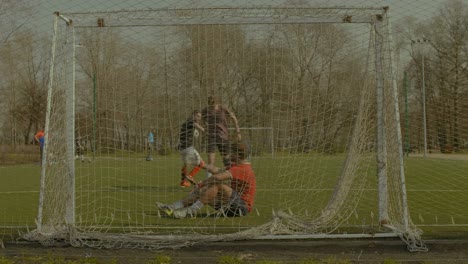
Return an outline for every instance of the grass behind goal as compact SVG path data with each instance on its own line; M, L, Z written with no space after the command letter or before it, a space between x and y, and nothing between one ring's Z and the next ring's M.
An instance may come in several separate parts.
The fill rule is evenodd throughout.
M216 228L217 232L232 232L260 225L272 218L273 208L280 208L285 211L301 212L306 215L324 206L333 191L344 155L335 155L302 154L291 157L253 157L252 162L257 175L257 194L253 211L247 217L237 218L227 218L205 217L214 212L208 207L204 208L199 218L180 220L162 217L155 207L155 201L171 202L183 197L190 189L178 187L180 161L178 155L156 156L154 161L146 162L143 154L127 154L123 156L114 155L100 158L90 162L76 162L76 194L77 226L84 225L106 226L110 229L119 229L132 228L139 232L143 230L161 233L196 228L199 233L211 233L210 229ZM412 220L417 225L428 235L438 237L468 237L468 206L466 202L468 191L468 183L465 175L451 171L468 171L468 161L461 159L440 159L416 157L405 158L409 208ZM21 165L0 167L0 227L3 235L10 234L17 235L16 230L34 229L37 215L40 177L40 165ZM361 227L378 226L376 176L372 167L367 175L368 183L359 207L343 226L339 228L340 232ZM310 183L302 178L290 188L282 188L282 179L271 178L282 163L287 164L292 158L307 160L314 157L322 161L314 171L319 171L321 175L311 176L310 181L323 181L320 185ZM297 208L288 208L281 206L291 200L298 201ZM304 162L298 171L306 173L310 163ZM204 178L204 171L197 174L197 180ZM295 180L287 177L291 182Z

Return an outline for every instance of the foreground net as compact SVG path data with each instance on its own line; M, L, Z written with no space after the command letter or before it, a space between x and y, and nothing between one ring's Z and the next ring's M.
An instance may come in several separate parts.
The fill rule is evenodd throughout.
M411 222L407 205L397 89L392 62L392 46L387 8L250 7L246 8L227 8L131 10L113 12L56 14L46 125L46 145L41 178L41 190L37 229L25 236L45 244L66 243L78 246L114 247L175 248L199 242L288 237L322 237L329 235L348 237L400 236L412 251L425 250L419 231ZM155 206L156 201L171 203L191 191L179 187L181 162L176 148L180 126L194 110L205 108L208 95L216 95L237 115L244 139L252 151L250 158L257 176L258 188L253 211L245 217L227 218L207 206L193 219L173 219L164 216ZM205 156L206 140L204 134L195 140L196 148ZM155 129L155 149L149 150L147 134ZM75 157L77 141L83 146L84 157ZM206 177L200 173L196 180ZM218 153L217 164L222 165Z

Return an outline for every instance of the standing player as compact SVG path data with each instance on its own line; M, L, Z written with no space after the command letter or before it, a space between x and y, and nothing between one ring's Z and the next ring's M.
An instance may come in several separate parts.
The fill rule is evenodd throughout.
M180 186L185 187L189 187L193 183L195 183L194 180L195 175L201 170L199 169L205 168L205 162L201 158L199 154L193 145L194 136L195 137L199 135L199 131L204 132L204 128L200 124L201 118L201 114L199 110L194 110L191 117L186 120L181 126L179 137L180 142L178 146L183 164L181 171L181 179ZM188 173L187 173L189 165L193 169Z
M155 129L151 128L148 134L148 153L146 159L148 161L152 161L153 159L152 155L154 148L155 141L154 136L154 130Z
M215 162L215 157L216 147L219 150L223 158L223 162L224 166L229 166L230 162L229 153L229 141L228 118L229 118L233 121L238 141L241 141L241 134L237 119L234 113L224 106L220 104L220 99L214 96L208 96L208 106L202 110L202 116L203 120L207 125L207 134L208 138L207 143L208 161L208 165L214 166Z
M81 138L79 137L78 136L75 140L76 153L76 157L74 158L79 158L81 162L84 162L84 147L81 143Z
M35 135L34 137L37 142L39 143L40 149L40 157L41 161L40 162L42 166L43 153L45 141L45 134L43 129L40 129Z
M207 167L214 175L199 183L194 190L181 200L171 204L167 204L157 203L158 208L168 216L172 216L176 218L195 217L198 211L206 205L210 205L219 212L228 217L243 216L252 211L256 190L256 177L251 165L246 158L248 156L247 147L243 144L234 144L231 149L231 157L232 166L227 170L214 167Z

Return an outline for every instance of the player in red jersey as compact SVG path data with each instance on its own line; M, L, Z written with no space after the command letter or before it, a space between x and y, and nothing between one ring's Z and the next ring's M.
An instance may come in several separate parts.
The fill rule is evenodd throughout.
M247 160L247 147L243 144L234 144L231 148L231 159L232 165L227 170L214 167L209 165L208 168L214 175L200 182L197 187L188 195L181 200L169 205L160 203L156 203L159 209L168 215L176 218L195 217L198 211L206 205L210 205L227 217L243 216L252 211L256 190L256 177L251 165ZM230 184L225 183L230 180Z

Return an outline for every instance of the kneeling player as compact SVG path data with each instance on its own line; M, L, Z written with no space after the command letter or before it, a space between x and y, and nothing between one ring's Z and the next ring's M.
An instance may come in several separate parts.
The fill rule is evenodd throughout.
M206 205L210 205L226 216L244 216L252 210L256 189L256 177L251 165L247 160L247 147L243 144L234 144L231 148L231 158L232 166L227 170L221 169L211 166L207 168L213 175L200 182L194 190L181 200L171 204L156 203L159 209L169 216L172 216L176 218L195 217L198 211ZM230 185L226 184L230 180Z

